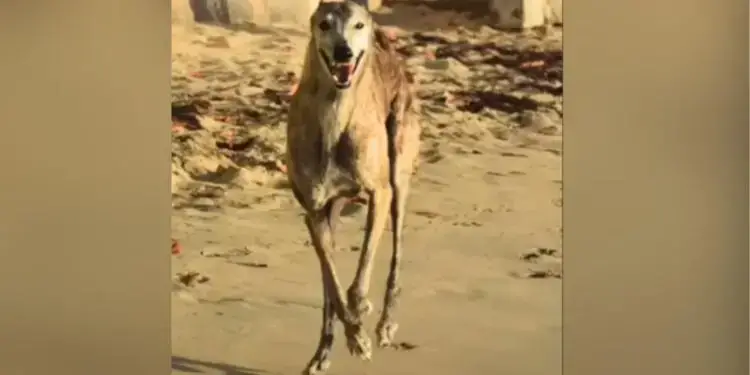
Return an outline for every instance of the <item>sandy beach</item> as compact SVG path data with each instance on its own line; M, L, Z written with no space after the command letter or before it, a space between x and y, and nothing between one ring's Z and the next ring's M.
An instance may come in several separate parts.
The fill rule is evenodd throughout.
M349 356L340 326L328 375L473 374L550 375L561 374L562 246L562 30L504 32L486 26L486 21L467 10L438 10L406 1L381 9L375 17L397 37L397 44L418 82L418 93L422 101L423 148L408 207L404 241L403 291L399 313L401 350L375 349L371 363ZM318 262L309 242L299 208L287 186L282 160L289 93L301 66L307 35L305 24L236 29L194 23L183 16L189 11L173 5L172 34L172 182L173 204L172 234L178 253L173 256L172 331L172 374L299 374L315 350L319 333L322 296ZM342 220L335 261L344 283L350 282L361 242L365 211L349 213ZM390 251L388 240L379 247L370 297L376 309L367 322L373 331L382 299Z

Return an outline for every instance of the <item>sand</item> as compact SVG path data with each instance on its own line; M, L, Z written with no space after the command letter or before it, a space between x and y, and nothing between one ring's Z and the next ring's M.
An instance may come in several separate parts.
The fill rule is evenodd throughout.
M375 349L372 362L362 362L348 355L341 326L337 333L330 374L426 374L437 375L476 374L548 375L561 374L561 268L562 38L560 29L519 33L502 32L483 25L484 19L467 20L469 13L429 10L424 6L403 4L381 10L378 19L391 27L418 83L423 104L424 145L408 208L404 244L403 291L399 313L401 350ZM284 24L271 28L252 27L241 30L192 23L177 10L173 19L173 207L173 235L181 252L173 256L172 330L173 374L299 374L315 350L320 327L322 294L318 264L302 222L301 212L286 185L281 156L284 149L285 112L306 41L305 27ZM344 216L335 260L345 286L351 279L363 232L363 211ZM384 240L377 257L370 298L377 307L366 323L373 331L382 299L391 247Z

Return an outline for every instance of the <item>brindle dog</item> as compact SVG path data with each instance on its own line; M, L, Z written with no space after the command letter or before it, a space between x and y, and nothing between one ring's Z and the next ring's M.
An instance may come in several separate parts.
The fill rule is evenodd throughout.
M411 88L412 82L400 57L364 7L349 1L322 2L311 17L311 35L299 86L291 101L287 133L287 161L288 177L296 199L306 212L305 222L321 267L323 290L323 321L318 347L306 370L307 375L325 371L330 363L328 359L333 342L335 317L343 323L350 353L364 359L371 359L371 341L362 326L363 318L373 309L367 298L370 282L373 259L390 213L393 249L382 314L376 328L379 347L392 346L397 325L393 316L400 291L399 274L402 251L402 231L407 197L420 146L420 127L416 119L417 105ZM368 207L364 240L355 277L345 295L333 265L334 233L342 208L354 197L366 198Z

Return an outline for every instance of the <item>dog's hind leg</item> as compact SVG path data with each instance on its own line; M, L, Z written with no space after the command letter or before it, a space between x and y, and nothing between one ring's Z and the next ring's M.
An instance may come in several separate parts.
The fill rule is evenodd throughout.
M390 209L392 226L392 252L383 305L382 314L376 327L376 331L378 340L378 346L383 347L389 347L393 345L394 338L398 325L394 318L394 314L397 307L398 300L401 290L399 278L400 274L402 251L402 234L404 222L406 200L409 192L409 182L410 174L402 173L399 183L393 185L393 196Z
M368 202L368 209L365 227L365 234L364 241L354 279L347 292L349 310L361 320L366 315L372 311L372 306L366 297L369 290L374 257L387 221L389 207L392 195L390 187L385 186L371 192Z
M403 250L402 245L402 237L407 198L409 194L411 176L418 153L419 145L419 128L415 126L405 126L397 120L397 111L395 107L398 97L392 104L392 110L386 121L389 143L390 184L393 192L390 204L390 211L392 231L392 253L387 281L382 313L376 328L379 347L388 347L394 344L393 340L398 326L394 318L396 308L401 291L400 280L401 259ZM402 137L403 147L401 151L397 150L396 141L399 136Z
M344 325L348 348L352 354L368 360L371 356L371 341L363 329L361 320L351 315L344 302L344 294L335 271L332 256L334 245L331 223L332 213L331 209L339 205L334 199L321 210L309 212L306 217L306 222L316 254L320 263L326 300L335 314Z

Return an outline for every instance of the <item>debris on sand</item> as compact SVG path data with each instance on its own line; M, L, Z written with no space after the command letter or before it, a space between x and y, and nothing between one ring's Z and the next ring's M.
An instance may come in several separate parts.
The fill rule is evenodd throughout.
M510 274L514 277L529 279L562 279L562 252L557 249L543 247L539 247L520 254L520 258L523 262L534 264L534 267L522 273L514 272Z
M238 262L231 262L234 264L241 266L252 268L266 268L270 267L268 263L258 262L242 262L236 261Z
M419 348L419 345L404 341L396 343L393 343L388 346L388 348L398 351L411 351L416 349Z
M530 251L523 253L520 257L523 261L530 262L536 261L541 259L544 257L550 257L558 259L561 258L561 254L559 250L550 248L540 247L541 248L536 248Z
M200 272L194 271L187 271L183 272L179 272L176 274L175 281L184 286L188 287L192 287L197 285L206 283L210 281L209 277L201 274Z
M544 279L549 278L562 279L562 269L556 270L548 269L543 270L531 270L523 277L531 279Z
M172 239L171 252L171 254L176 255L177 255L181 254L182 250L182 248L178 241L174 239Z
M202 256L210 258L224 258L241 257L249 255L253 253L247 246L243 248L239 248L231 249L227 251L213 251L205 250L200 253Z

